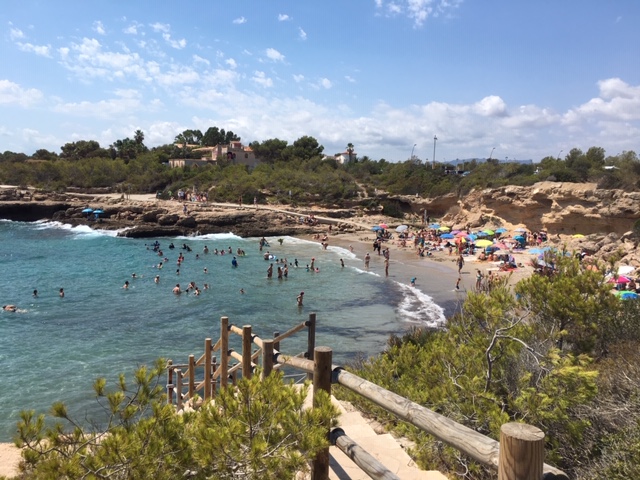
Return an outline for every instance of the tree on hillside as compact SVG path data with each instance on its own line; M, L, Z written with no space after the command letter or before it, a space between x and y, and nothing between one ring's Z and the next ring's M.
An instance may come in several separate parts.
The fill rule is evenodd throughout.
M231 131L225 132L225 129L218 129L218 127L210 127L205 133L202 140L202 144L205 146L209 146L224 145L228 144L232 141L239 141L241 137L239 137Z
M312 158L321 156L324 149L313 136L303 136L298 139L291 145L286 147L283 151L283 157L288 160L296 159L303 160L308 160Z
M282 154L287 146L287 141L276 138L266 140L260 143L256 141L253 142L249 145L255 154L256 158L258 158L263 162L272 164L281 159Z
M174 143L182 144L183 146L190 145L201 145L202 143L203 135L201 131L197 130L188 129L175 136Z
M57 153L48 151L49 150L43 149L38 149L32 156L32 158L40 160L53 160L58 158L58 157Z
M348 162L351 163L354 150L354 146L352 143L348 143L347 145L347 149L346 150L348 154Z
M61 147L61 151L60 158L72 160L75 160L87 158L109 158L109 152L105 149L100 147L100 144L94 140L84 141L86 140L79 140L79 141L67 143Z
M143 146L144 138L144 133L140 130L139 129L134 132L134 140L137 145L142 146Z

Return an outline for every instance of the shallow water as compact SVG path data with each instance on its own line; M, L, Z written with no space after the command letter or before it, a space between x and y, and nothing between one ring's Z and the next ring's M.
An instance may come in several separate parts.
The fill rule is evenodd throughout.
M348 250L333 246L325 251L316 243L285 237L281 246L276 239L270 239L269 252L292 263L297 258L301 268L290 267L288 279L266 279L267 263L258 249L258 239L242 239L231 234L175 239L157 239L168 261L160 271L156 266L162 259L149 247L156 239L129 239L116 237L114 232L96 232L84 227L73 228L55 223L25 223L0 221L2 288L0 304L16 304L21 311L14 313L0 311L0 359L5 369L0 381L0 441L11 440L20 409L30 408L44 413L54 401L64 400L73 412L81 414L95 407L91 386L97 376L105 376L112 385L120 372L131 372L137 365L148 364L161 357L184 363L190 354L201 355L205 337L219 338L219 318L226 315L236 326L251 325L258 336L270 339L274 331L282 332L307 319L310 312L317 313L317 345L328 345L334 350L334 363L346 363L361 353L372 356L383 349L389 334L402 332L410 325L439 325L444 321L444 311L430 296L397 280L361 270L362 262ZM306 349L306 334L302 332L281 344L282 352L296 354ZM177 282L184 289L191 280L202 288L205 282L211 286L199 296L171 293ZM247 255L238 258L239 268L231 268L231 255L214 255L212 251L243 248ZM298 309L295 299L301 290L305 292L304 307ZM319 273L305 271L313 256ZM176 260L181 251L185 257L178 276ZM184 244L191 246L191 253L179 248ZM161 275L159 285L153 282L154 275ZM64 288L65 298L58 297L59 289ZM40 293L36 299L31 295L35 288ZM121 288L127 279L131 288ZM167 249L171 241L177 248ZM203 254L205 244L211 252Z

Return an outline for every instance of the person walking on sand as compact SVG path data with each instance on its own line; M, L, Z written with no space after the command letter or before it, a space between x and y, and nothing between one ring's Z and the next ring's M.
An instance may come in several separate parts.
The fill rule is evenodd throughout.
M458 277L456 283L455 287L459 292L460 288L461 277Z
M301 291L299 295L297 297L297 303L298 307L302 307L303 305L303 303L304 291Z
M385 272L385 276L388 276L389 274L389 258L387 257L386 256L384 260Z
M364 262L366 270L367 269L369 269L370 258L370 254L367 252L364 258Z
M464 260L463 256L460 254L457 260L458 269L458 273L460 274L464 264L465 263Z
M481 290L483 275L480 270L481 269L477 269L476 276L476 285L475 283L476 290L480 291Z

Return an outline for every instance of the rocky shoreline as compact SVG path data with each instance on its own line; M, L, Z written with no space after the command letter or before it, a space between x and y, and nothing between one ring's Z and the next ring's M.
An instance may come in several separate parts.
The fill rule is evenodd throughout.
M285 211L272 207L260 206L256 207L227 204L187 203L187 213L183 212L184 204L178 201L157 199L150 195L140 195L133 198L104 194L31 194L15 189L4 189L0 195L0 218L9 220L30 222L42 220L51 220L74 226L85 225L93 228L107 230L118 230L118 236L137 238L176 236L189 236L222 233L232 233L241 237L307 235L326 230L326 223L333 223L339 229L345 231L353 230L353 225L341 224L339 217L350 217L354 212L342 211L320 211L323 215L316 225L310 225L302 220L315 212L310 210ZM103 212L97 218L82 212L87 208L100 208Z

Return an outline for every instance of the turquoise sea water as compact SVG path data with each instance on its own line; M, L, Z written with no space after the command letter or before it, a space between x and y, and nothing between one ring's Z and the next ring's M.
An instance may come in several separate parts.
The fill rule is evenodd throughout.
M80 417L97 406L91 386L96 377L103 376L113 385L119 372L130 372L139 365L148 364L160 357L173 359L174 363L185 363L190 354L201 356L205 337L219 338L219 318L226 315L234 325L252 325L254 334L270 339L274 331L282 332L307 319L310 312L317 313L317 344L333 347L335 363L344 364L362 352L369 355L381 352L390 333L400 333L412 324L435 325L444 322L443 309L420 290L360 269L363 261L344 248L330 247L325 251L316 243L285 237L282 245L272 238L268 250L279 258L298 259L300 268L290 267L288 279L266 279L267 262L258 248L258 239L242 239L231 234L184 238L157 238L168 261L160 271L156 266L163 258L147 247L157 240L117 238L114 232L101 232L82 227L75 228L51 222L27 223L0 221L0 266L2 274L0 305L15 304L20 308L16 313L0 311L0 360L4 368L0 380L0 441L10 441L21 409L45 412L54 401L62 400ZM283 342L281 350L294 355L306 349L305 332ZM191 294L173 295L172 288L179 282L183 290L192 280L202 289L205 282L211 286L199 296ZM243 248L247 256L238 257L239 268L231 268L232 255L213 255L214 250ZM298 309L295 299L301 290L305 292L304 308ZM178 277L176 260L181 252L186 256ZM319 273L305 271L313 256ZM183 243L191 246L192 252L181 249ZM65 298L59 298L59 289L64 288ZM34 289L39 291L37 299L31 295ZM128 279L131 288L121 288ZM160 275L160 283L154 283L155 275ZM203 254L205 244L211 253ZM172 241L176 249L167 248Z

